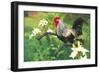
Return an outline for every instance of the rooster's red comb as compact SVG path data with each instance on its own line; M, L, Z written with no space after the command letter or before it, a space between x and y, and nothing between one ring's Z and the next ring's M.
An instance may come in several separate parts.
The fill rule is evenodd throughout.
M55 22L57 19L60 19L59 15L58 17L57 15L54 19Z

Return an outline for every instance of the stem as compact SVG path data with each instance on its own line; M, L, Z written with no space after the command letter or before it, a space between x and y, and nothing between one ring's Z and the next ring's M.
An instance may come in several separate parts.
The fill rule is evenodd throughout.
M42 39L43 37L49 35L53 35L57 36L57 34L55 33L49 32L45 32L44 34L37 37L38 40Z

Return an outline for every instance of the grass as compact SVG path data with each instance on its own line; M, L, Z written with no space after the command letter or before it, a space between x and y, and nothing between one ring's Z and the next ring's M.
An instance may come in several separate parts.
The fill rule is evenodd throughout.
M42 40L37 40L36 37L37 39L37 35L35 36L31 39L29 39L29 35L31 34L33 29L37 27L42 30L41 34L47 30L47 28L51 28L55 33L55 28L53 24L53 18L55 15L55 13L50 13L36 12L38 13L33 16L25 16L24 21L24 61L43 61L58 60L68 60L73 59L69 57L70 53L72 52L70 48L73 46L70 46L63 48L59 51L58 50L59 46L63 43L56 37L52 36L47 36L41 39ZM90 29L89 30L90 25L88 25L84 24L83 29L83 36L82 36L84 40L84 45L83 45L86 49L90 50L90 33L89 35ZM71 19L67 20L65 17L65 15L68 15L66 14L56 13L56 15L62 16L63 21L65 25L67 28L71 28L72 24L74 19L70 20ZM41 19L45 19L48 20L48 24L47 27L38 27L38 24ZM80 15L77 14L73 14L72 16L76 17ZM90 51L88 54L88 58L90 58ZM89 18L89 15L85 15L83 16L88 16ZM89 24L89 21L88 22Z

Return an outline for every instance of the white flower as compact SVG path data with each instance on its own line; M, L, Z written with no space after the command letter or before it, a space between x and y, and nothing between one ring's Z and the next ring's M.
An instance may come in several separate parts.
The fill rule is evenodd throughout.
M77 51L73 51L70 56L70 57L74 59L77 55L79 53Z
M39 30L41 29L36 28L32 31L32 32L34 36L42 31Z
M71 48L72 50L72 54L71 52L70 57L74 59L76 56L77 58L77 54L80 52L83 53L81 54L86 56L86 52L90 52L82 46L79 41L77 43L78 47L76 47L73 43L73 47Z
M48 32L53 32L53 30L49 28L47 31Z
M42 27L48 24L48 21L46 19L42 19L41 21L40 19L39 26L43 26Z
M41 29L35 28L35 29L31 31L33 32L29 35L29 39L30 39L34 36L35 36L42 31L39 30Z

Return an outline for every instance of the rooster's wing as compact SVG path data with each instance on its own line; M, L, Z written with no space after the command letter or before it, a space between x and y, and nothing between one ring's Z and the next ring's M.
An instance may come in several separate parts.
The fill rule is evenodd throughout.
M76 36L75 32L71 29L65 29L67 28L63 29L62 35L65 37L69 37L72 33L73 36Z

